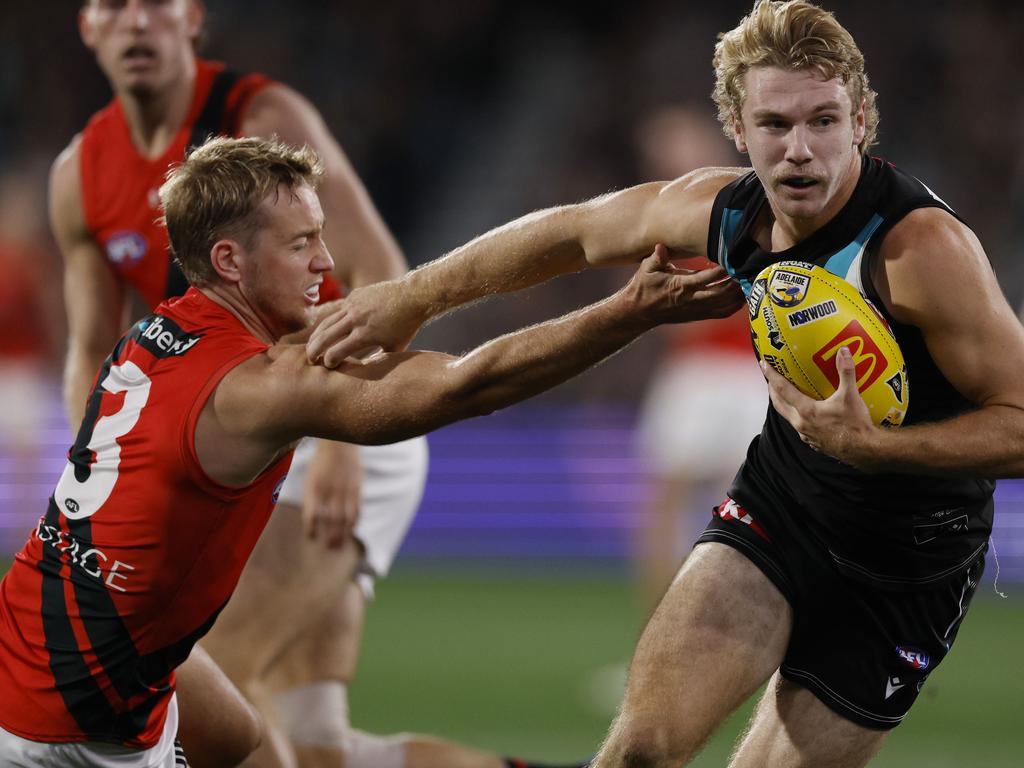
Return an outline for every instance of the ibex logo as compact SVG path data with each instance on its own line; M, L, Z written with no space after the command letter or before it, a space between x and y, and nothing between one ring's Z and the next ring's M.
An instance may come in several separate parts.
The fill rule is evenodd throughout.
M834 359L840 349L845 346L850 349L855 365L858 391L864 391L879 378L888 366L888 361L880 349L857 320L853 320L812 356L813 360L834 388L839 388L839 378Z

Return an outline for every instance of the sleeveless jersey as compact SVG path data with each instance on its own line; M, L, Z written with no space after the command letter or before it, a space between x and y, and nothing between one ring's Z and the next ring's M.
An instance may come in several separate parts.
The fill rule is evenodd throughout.
M805 506L806 522L827 546L836 562L856 576L892 586L936 580L959 571L982 551L991 529L994 481L952 476L939 477L908 474L864 473L807 447L786 420L771 406L761 435L753 441L734 488L742 504L745 485L761 486L772 499L791 500ZM885 234L913 209L935 206L956 217L955 213L921 182L880 158L864 157L859 181L849 201L828 223L805 240L782 252L767 252L752 237L756 220L767 203L763 186L752 171L721 189L714 201L708 245L709 257L724 266L749 295L752 281L764 267L783 260L801 261L819 265L852 283L875 304L893 330L906 360L910 398L905 425L949 418L973 407L940 373L917 328L896 321L881 300L870 276Z
M157 222L161 214L158 192L169 167L184 160L188 148L202 143L211 135L238 136L244 112L255 94L274 82L262 74L239 75L225 68L223 63L197 59L193 97L186 119L163 154L153 160L141 156L134 146L120 100L116 98L91 118L83 133L80 148L80 171L83 211L87 228L118 278L135 289L151 309L165 299L183 294L188 287L187 281L171 257L166 228ZM339 298L342 294L336 282L326 274L321 290L321 302Z
M161 734L174 684L174 672L225 605L269 516L291 460L291 452L277 460L246 488L227 488L206 477L195 454L194 435L200 412L222 378L236 365L267 349L229 312L192 288L184 297L167 302L137 324L122 338L100 371L67 464L44 514L0 586L0 727L23 738L45 742L111 741L142 749L154 746Z

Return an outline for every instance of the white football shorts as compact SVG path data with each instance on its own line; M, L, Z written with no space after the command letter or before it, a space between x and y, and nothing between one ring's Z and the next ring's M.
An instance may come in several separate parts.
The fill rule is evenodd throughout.
M373 580L386 576L416 514L425 488L428 466L428 448L426 438L419 437L389 445L360 447L363 470L361 509L354 534L364 547L365 553L358 575L359 582L368 597L373 597ZM305 439L298 445L287 477L279 495L278 502L300 507L310 460L316 447L316 440Z
M181 768L187 764L175 742L178 726L178 713L176 695L172 695L163 732L158 743L150 749L141 750L99 742L70 742L52 743L38 742L22 738L0 728L0 765L4 768Z
M654 372L642 407L637 435L638 451L652 470L661 475L687 474L699 481L719 481L737 470L753 437L760 432L768 407L767 385L753 355L695 349L674 356Z

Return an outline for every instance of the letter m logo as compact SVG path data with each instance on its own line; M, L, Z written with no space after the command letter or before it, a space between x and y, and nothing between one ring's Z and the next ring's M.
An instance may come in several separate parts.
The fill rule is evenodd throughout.
M864 391L879 378L888 366L888 361L880 349L858 321L852 319L836 336L820 348L812 357L815 363L835 389L839 387L839 376L836 368L835 357L841 347L846 346L850 349L855 365L858 391Z

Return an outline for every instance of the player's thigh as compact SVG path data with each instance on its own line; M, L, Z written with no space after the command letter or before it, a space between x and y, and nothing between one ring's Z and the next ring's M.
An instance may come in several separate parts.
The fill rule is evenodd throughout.
M352 578L361 556L358 544L350 538L341 548L329 549L319 540L311 540L303 535L300 526L300 511L295 507L279 505L245 569L233 595L202 644L236 684L264 674L277 657L308 633L320 631L317 625L326 607L340 601Z
M824 704L811 692L776 673L767 687L753 715L751 723L730 764L731 768L855 768L866 765L881 747L889 731L869 729L845 719Z
M356 581L350 581L338 597L327 602L309 629L294 640L266 671L265 680L268 689L274 692L286 691L316 682L333 681L349 684L354 677L359 657L366 607L366 596Z
M177 669L177 693L179 712L179 739L192 768L226 768L237 765L256 749L261 740L262 724L258 714L203 649L195 647L186 662Z
M701 743L720 721L750 695L776 670L784 655L792 623L790 606L776 586L742 553L721 543L699 544L687 559L645 628L631 663L620 723L628 739L642 741L651 734L675 733L686 745Z

